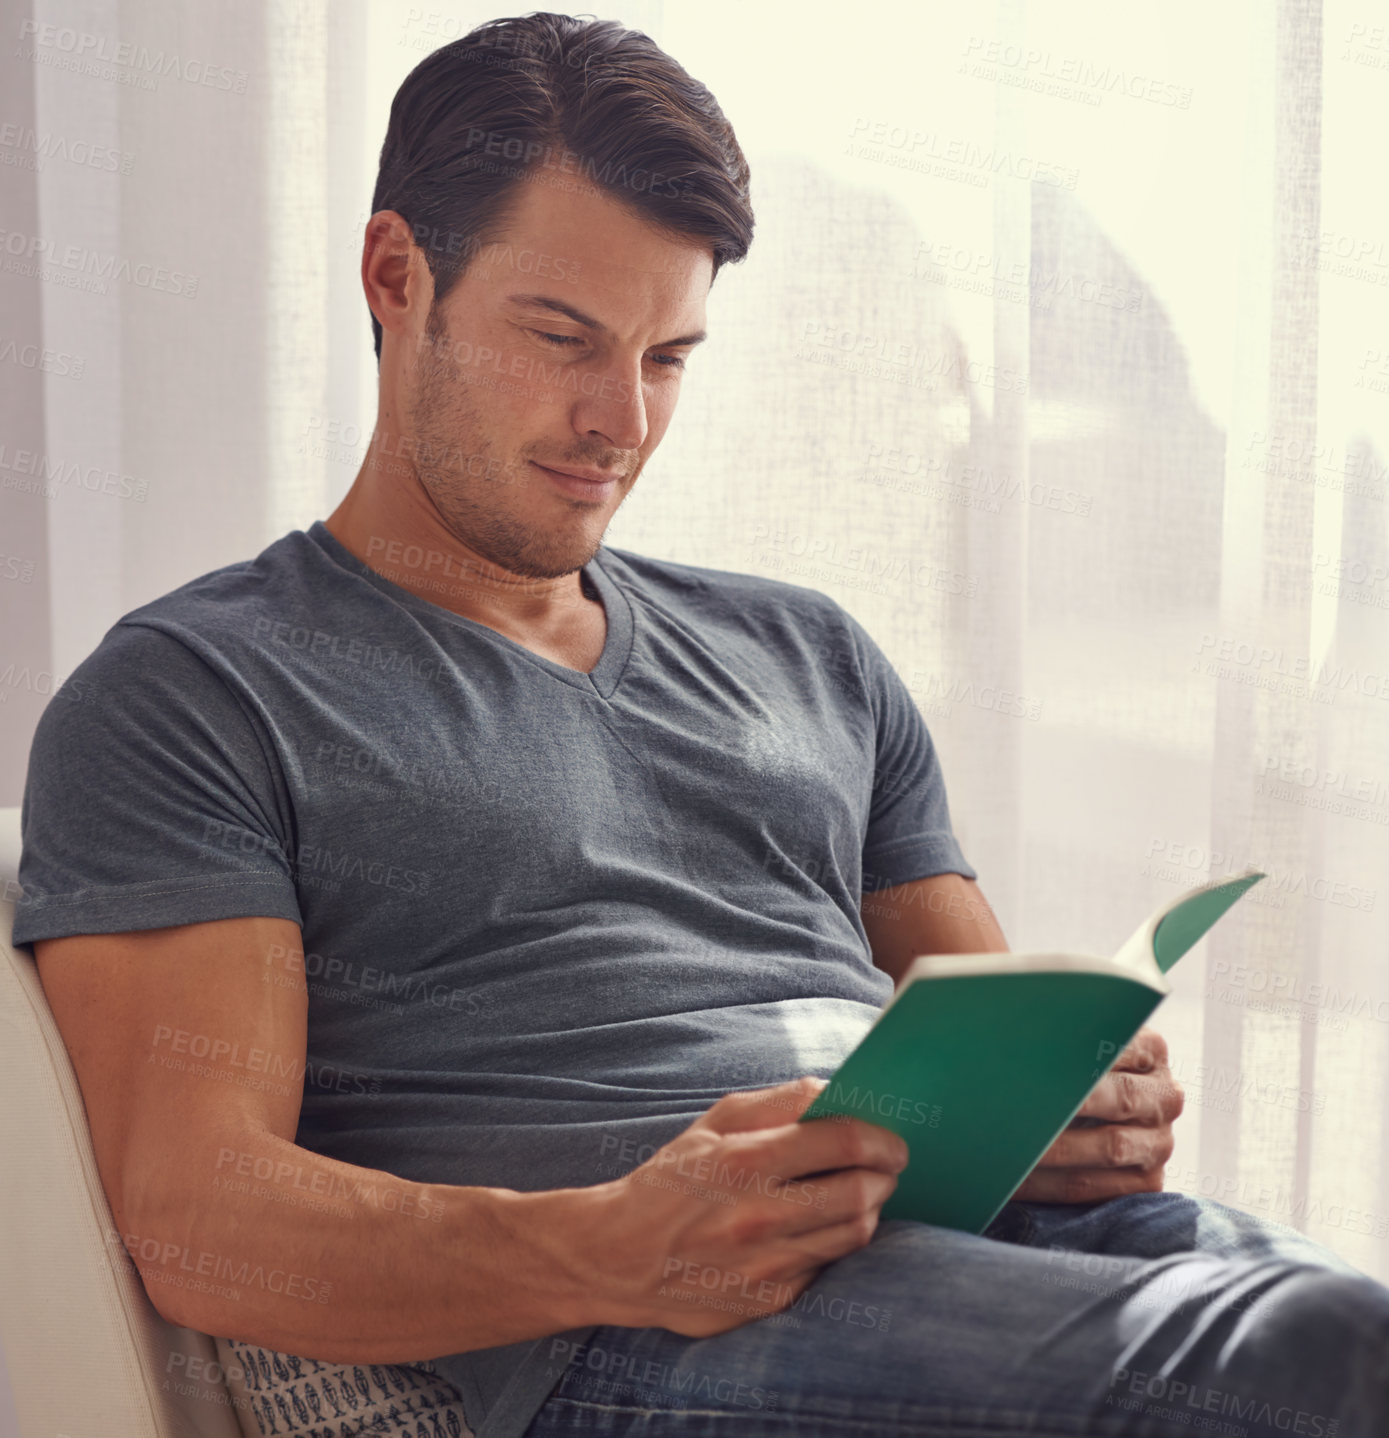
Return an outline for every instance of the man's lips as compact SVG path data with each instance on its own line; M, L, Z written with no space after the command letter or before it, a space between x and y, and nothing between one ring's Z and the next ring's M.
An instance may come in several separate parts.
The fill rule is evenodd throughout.
M593 469L554 468L531 461L534 466L553 481L558 488L572 497L593 500L602 500L611 494L622 475Z

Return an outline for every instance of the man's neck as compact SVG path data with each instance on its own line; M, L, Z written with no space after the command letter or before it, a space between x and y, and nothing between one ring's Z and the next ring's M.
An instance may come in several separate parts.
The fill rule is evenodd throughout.
M486 626L567 667L589 672L601 656L606 637L606 616L602 603L585 595L579 572L543 579L513 574L483 558L446 528L431 505L416 503L393 507L388 514L355 484L324 524L335 539L372 570L417 597Z

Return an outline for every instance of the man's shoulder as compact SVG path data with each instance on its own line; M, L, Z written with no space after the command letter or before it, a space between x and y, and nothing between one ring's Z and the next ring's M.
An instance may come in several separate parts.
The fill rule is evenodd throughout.
M257 555L207 571L120 615L72 674L92 686L99 678L105 688L123 677L130 683L162 675L170 684L207 668L222 669L226 660L254 648L258 628L293 615L311 612L310 577L314 546L302 531L294 531L271 543Z
M272 542L255 556L218 567L193 578L121 616L118 624L143 624L155 627L189 621L212 625L243 621L246 616L278 611L305 594L311 569L316 571L315 546L303 531L295 530Z

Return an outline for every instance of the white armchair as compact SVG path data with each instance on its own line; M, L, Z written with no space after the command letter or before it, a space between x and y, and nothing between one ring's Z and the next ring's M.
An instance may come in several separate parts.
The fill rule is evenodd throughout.
M235 1405L211 1337L166 1323L155 1310L132 1263L115 1235L116 1225L101 1184L77 1079L42 989L31 950L11 945L20 843L19 809L0 809L0 1094L0 1331L22 1437L101 1434L130 1438L237 1438L260 1431L253 1416Z

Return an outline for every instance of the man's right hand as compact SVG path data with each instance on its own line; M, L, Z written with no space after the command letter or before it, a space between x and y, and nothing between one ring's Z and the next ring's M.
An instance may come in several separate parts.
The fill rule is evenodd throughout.
M905 1141L888 1130L861 1120L840 1118L796 1123L827 1081L809 1076L769 1088L728 1094L644 1164L623 1177L586 1191L596 1202L591 1244L572 1256L581 1264L593 1263L590 1293L604 1293L605 1322L631 1327L658 1326L692 1338L716 1334L789 1307L825 1265L867 1244L876 1230L880 1208L893 1191L908 1155Z

